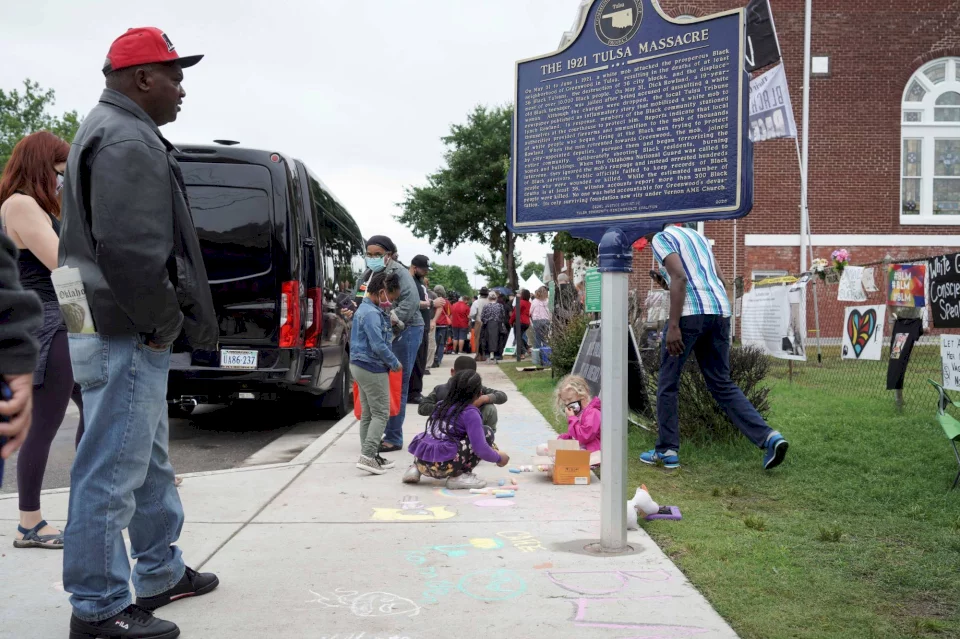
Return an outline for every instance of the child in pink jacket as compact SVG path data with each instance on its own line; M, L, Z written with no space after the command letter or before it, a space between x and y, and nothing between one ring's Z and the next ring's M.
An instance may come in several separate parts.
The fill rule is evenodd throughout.
M569 375L561 380L557 387L556 396L557 408L565 414L568 422L568 432L560 435L559 439L576 440L579 444L580 448L591 452L599 451L601 447L601 407L599 397L591 397L590 389L585 379L579 376Z

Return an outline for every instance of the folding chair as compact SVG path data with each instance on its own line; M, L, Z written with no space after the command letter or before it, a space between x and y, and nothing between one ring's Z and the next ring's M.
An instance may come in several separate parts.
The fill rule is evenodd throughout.
M960 452L957 448L957 441L960 440L960 422L946 411L947 406L951 405L960 409L960 402L955 402L950 399L941 385L928 378L928 382L939 392L939 397L937 418L946 436L951 441L957 461L960 466ZM959 471L951 489L955 489L960 479L960 471Z

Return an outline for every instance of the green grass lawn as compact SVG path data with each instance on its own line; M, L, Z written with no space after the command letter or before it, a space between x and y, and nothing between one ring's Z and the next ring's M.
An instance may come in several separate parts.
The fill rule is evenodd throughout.
M840 638L960 637L960 490L948 492L958 466L947 441L933 417L936 397L931 389L928 404L899 414L890 403L851 395L848 385L812 388L772 378L770 423L788 438L792 447L783 466L767 473L761 469L761 453L744 439L735 443L685 447L681 452L682 470L668 471L637 462L638 453L653 447L656 435L638 428L631 428L629 485L645 484L659 503L679 506L685 518L680 522L646 522L645 529L743 638ZM554 382L548 373L519 373L512 362L502 368L556 429L563 427L549 405Z

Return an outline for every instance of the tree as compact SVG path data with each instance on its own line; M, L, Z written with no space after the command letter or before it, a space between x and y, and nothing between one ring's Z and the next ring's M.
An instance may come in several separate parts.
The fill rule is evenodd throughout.
M476 255L477 265L474 271L481 276L486 282L487 287L492 288L506 286L509 280L505 270L502 257L492 252L490 258L487 259L480 255Z
M461 295L467 295L472 297L473 291L466 273L460 266L453 265L449 266L433 263L430 268L429 278L431 286L442 285L448 293L455 291Z
M536 274L537 278L542 280L544 269L544 263L528 262L524 264L520 274L524 281L525 280L529 279L531 275Z
M552 245L555 251L562 251L566 257L570 258L579 256L589 263L596 263L598 258L598 245L591 240L580 239L572 236L566 232L560 232L554 238Z
M51 115L47 111L55 102L55 93L53 89L43 90L37 82L25 79L23 93L15 89L9 92L0 91L0 172L1 174L16 143L25 136L36 131L46 130L71 143L80 125L81 120L76 111L69 111L60 116Z
M410 228L419 237L426 237L439 251L448 252L465 242L476 242L485 245L495 255L499 255L508 283L516 289L515 237L506 225L507 184L510 162L510 135L513 112L511 107L477 107L468 116L466 124L453 124L449 135L441 138L448 148L444 156L446 166L427 177L427 184L405 189L405 200L398 205L403 211L395 218Z

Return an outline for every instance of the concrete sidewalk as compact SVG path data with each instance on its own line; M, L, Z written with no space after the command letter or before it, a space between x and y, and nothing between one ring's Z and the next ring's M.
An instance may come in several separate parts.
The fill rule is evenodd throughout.
M357 424L349 418L336 425L291 463L188 476L180 490L187 518L180 544L190 566L218 573L222 585L212 594L161 608L160 616L177 622L185 639L222 639L299 636L321 639L429 639L448 636L661 638L695 636L725 638L737 636L643 531L629 533L634 554L603 558L584 553L584 546L599 539L600 486L553 486L543 473L512 473L485 463L476 472L491 483L517 477L520 486L515 499L492 499L447 489L429 479L411 487L399 481L411 458L407 453L390 455L398 465L384 476L370 476L354 467L359 451ZM58 551L16 550L11 545L17 517L17 500L7 495L0 502L0 638L65 638L71 609L61 585L61 555ZM480 366L485 384L508 392L511 401L501 407L497 443L512 459L511 466L528 462L537 444L556 436L545 421L497 367ZM43 497L44 513L51 522L64 523L68 491L52 491ZM425 420L409 410L405 430L408 440L423 429Z

